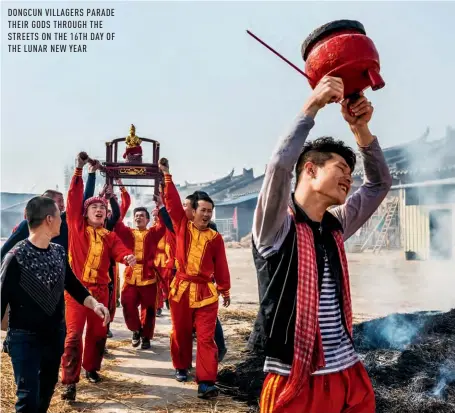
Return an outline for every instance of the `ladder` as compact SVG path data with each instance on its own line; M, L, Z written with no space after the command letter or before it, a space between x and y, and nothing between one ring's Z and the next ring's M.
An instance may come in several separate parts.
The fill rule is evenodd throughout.
M393 199L393 200L385 215L384 223L376 243L373 248L373 253L378 254L385 245L386 236L391 224L391 222L396 212L398 205L398 197Z

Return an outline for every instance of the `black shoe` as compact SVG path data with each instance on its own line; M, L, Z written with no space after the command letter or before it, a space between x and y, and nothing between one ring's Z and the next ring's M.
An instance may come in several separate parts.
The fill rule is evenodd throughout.
M75 401L76 397L76 386L75 384L71 384L66 386L61 395L61 400Z
M121 304L119 299L117 299L116 302L116 306L117 308L121 307Z
M91 372L86 372L86 376L87 380L91 383L97 383L101 381L101 376L100 378L99 374L95 371Z
M213 384L209 383L200 383L198 387L198 398L207 399L209 399L214 398L218 396L219 392L218 388Z
M105 347L104 350L104 355L108 355L109 353L107 347Z
M132 336L132 340L131 342L133 347L138 347L140 343L140 331L135 331Z
M108 329L107 334L107 338L113 338L113 334L110 329Z
M170 307L169 300L165 300L165 303L167 310L170 310Z
M156 314L157 317L161 317L162 315L162 309L160 308L161 309L157 309Z
M142 340L141 349L145 350L150 348L151 346L150 339L146 338L142 338Z
M224 348L220 350L219 349L218 356L218 362L222 362L227 352L227 348L226 347Z
M185 382L188 380L188 376L187 371L186 369L176 369L175 377L177 381L181 382Z

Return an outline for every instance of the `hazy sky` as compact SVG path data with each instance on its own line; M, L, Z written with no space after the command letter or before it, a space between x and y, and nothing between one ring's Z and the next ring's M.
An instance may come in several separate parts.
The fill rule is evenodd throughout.
M136 125L138 135L161 141L161 155L168 157L176 181L204 181L225 175L233 168L254 167L256 174L261 174L276 142L302 106L311 91L306 80L245 33L248 28L302 68L304 64L300 55L300 44L313 29L332 20L345 18L361 20L380 53L385 89L366 93L376 109L371 128L385 147L417 138L430 125L432 138L443 137L447 125L455 126L455 2L435 2L205 2L16 2L2 2L1 119L1 191L28 192L35 184L34 193L63 183L63 166L71 162L78 151L85 150L92 156L104 156L104 141L125 136L131 122ZM7 7L59 8L66 7L115 8L115 18L104 18L104 32L115 32L115 41L88 41L88 53L8 53L7 33L20 30L8 29ZM355 143L334 104L319 115L310 137L330 134Z

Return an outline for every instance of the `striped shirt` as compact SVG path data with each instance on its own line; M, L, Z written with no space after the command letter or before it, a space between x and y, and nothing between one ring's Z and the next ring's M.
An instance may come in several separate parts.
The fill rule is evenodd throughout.
M342 323L339 301L336 292L336 284L329 265L327 254L324 258L325 263L321 291L319 301L318 317L323 346L325 362L325 366L314 373L316 375L320 375L338 372L346 369L354 365L359 359L356 353ZM291 365L286 364L275 358L267 357L265 361L264 370L267 373L273 373L285 376L290 376Z

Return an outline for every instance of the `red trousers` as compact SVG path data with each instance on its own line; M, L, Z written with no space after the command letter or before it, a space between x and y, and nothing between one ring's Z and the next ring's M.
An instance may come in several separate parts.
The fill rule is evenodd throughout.
M169 287L172 280L172 269L164 267L157 268L160 275L159 287L158 294L158 299L157 308L163 308L164 304L164 301L168 299L169 293Z
M324 375L311 375L299 396L292 401L282 409L275 409L276 401L286 385L287 377L274 374L268 374L263 385L260 401L260 413L375 413L375 397L371 382L362 363L358 362L353 366L341 372Z
M154 333L156 317L156 311L157 283L141 286L129 284L125 282L121 294L121 302L123 309L124 318L128 329L131 331L141 331L141 336L145 338L152 339ZM140 317L138 308L140 304L141 308Z
M103 320L95 314L92 310L85 307L72 298L69 294L65 292L65 312L67 332L65 342L64 353L62 357L62 383L66 385L78 383L80 374L81 366L88 372L100 370L106 341L107 327L103 325ZM107 307L109 298L108 285L85 286L97 301L103 304ZM87 325L84 346L82 339L85 325Z
M196 373L196 382L211 382L215 383L217 377L218 363L218 349L214 340L215 330L218 311L218 301L200 308L190 308L189 305L189 287L182 296L179 302L170 299L171 316L172 320L171 345L171 354L174 368L179 369L188 369L192 362L193 324L196 330L197 338Z
M166 283L164 281L160 281L158 284L157 301L157 308L162 309L164 306L164 301L167 300L166 287L164 283Z

